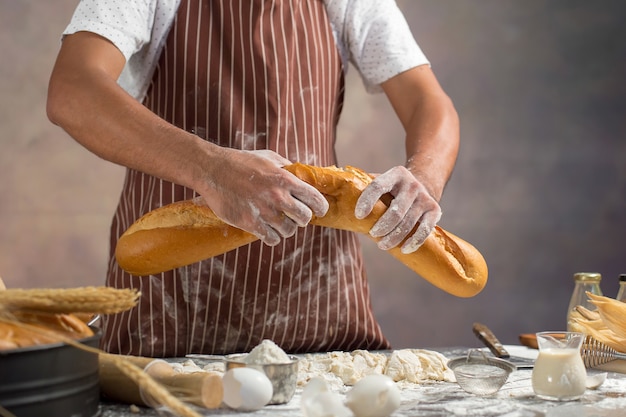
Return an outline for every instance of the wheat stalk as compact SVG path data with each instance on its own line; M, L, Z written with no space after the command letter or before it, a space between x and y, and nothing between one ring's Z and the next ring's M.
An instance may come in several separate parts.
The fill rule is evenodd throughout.
M135 306L140 295L136 289L119 289L108 287L82 287L67 289L8 289L0 291L0 308L11 310L15 309L45 311L51 313L91 313L112 314L128 310Z

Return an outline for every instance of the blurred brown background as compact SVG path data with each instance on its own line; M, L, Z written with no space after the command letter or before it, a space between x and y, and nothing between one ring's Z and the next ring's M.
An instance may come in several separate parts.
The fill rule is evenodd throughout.
M436 289L364 240L375 310L394 347L425 347L449 345L479 346L470 329L474 320L486 323L506 343L516 343L518 333L564 329L566 308L573 285L571 275L579 270L603 273L602 289L606 295L615 296L618 274L626 271L626 43L626 3L620 0L476 0L472 1L400 0L399 4L446 91L453 97L462 120L462 146L456 169L444 196L442 226L476 245L488 261L491 276L485 291L472 299L458 299ZM59 44L59 35L67 23L78 0L0 0L0 238L0 274L9 287L65 287L102 284L105 270L109 223L123 177L123 170L93 156L47 120L45 110L47 82ZM348 96L340 129L338 149L341 164L351 164L376 173L403 162L403 134L383 96L367 96L353 68L348 77Z

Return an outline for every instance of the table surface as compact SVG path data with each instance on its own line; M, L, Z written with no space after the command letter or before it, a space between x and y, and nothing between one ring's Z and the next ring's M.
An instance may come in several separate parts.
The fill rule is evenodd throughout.
M488 396L478 396L464 392L458 384L449 382L432 382L402 387L401 394L401 407L393 413L391 417L429 417L474 416L493 417L497 416L514 417L621 417L625 415L626 405L626 373L609 372L605 383L596 390L588 390L580 400L566 402L555 402L538 399L533 392L531 384L531 370L521 369L512 373L503 387L495 394ZM210 410L195 410L204 416L240 416L262 417L266 416L293 417L300 417L304 416L300 408L300 396L302 389L298 388L292 400L288 404L269 406L254 412L239 412L225 408ZM152 409L142 407L133 411L128 404L117 404L102 401L99 411L101 417L166 416ZM466 355L469 348L442 348L437 350L449 358ZM512 354L518 354L525 348L521 347L517 350L507 345Z

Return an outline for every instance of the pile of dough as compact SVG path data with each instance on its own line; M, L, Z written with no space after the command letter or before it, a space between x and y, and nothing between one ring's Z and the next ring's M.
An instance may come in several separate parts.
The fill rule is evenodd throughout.
M447 366L448 359L439 352L423 349L401 349L387 353L358 350L351 352L344 352L340 351L317 354L307 354L300 362L298 381L298 386L305 386L313 377L322 377L334 389L341 390L347 386L351 386L364 377L371 374L380 374L387 375L400 385L417 384L432 381L442 381L455 382L454 373Z

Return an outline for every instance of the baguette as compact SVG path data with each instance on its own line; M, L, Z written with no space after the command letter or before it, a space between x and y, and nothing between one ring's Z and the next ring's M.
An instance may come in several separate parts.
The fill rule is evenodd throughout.
M115 253L117 261L121 268L134 275L150 275L180 267L224 253L257 240L256 236L222 222L205 203L199 198L177 202L158 208L144 215L131 225L119 239ZM433 285L448 293L458 297L471 297L479 293L486 285L488 273L486 262L480 252L469 243L437 226L418 250L410 254L403 254L399 245L387 251L394 257ZM329 202L329 210L324 217L313 217L311 224L361 233L370 237L369 230L386 210L388 206L381 200L375 206L370 215L363 219L358 219L353 215L356 202L362 191L372 180L371 176L357 168L319 167L295 163L284 168L319 190Z

